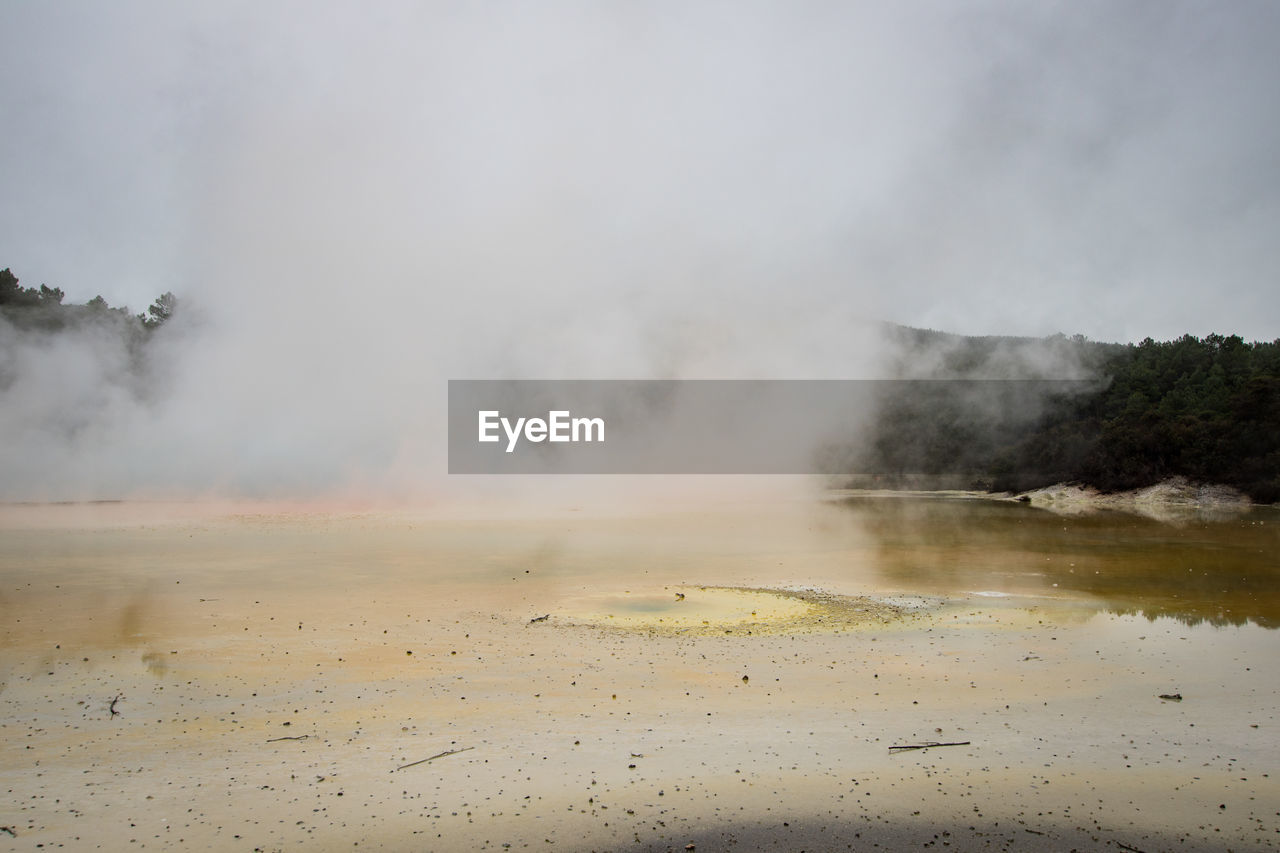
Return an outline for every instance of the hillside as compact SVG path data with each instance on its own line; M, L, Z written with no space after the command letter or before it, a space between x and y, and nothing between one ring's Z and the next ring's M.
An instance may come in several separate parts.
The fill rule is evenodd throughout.
M1107 492L1146 487L1173 477L1234 486L1262 503L1280 500L1280 341L1249 343L1234 335L1183 336L1171 341L1144 340L1137 344L1103 344L1081 338L972 338L897 326L887 337L897 343L893 375L905 378L954 379L1092 380L1068 393L1055 393L1054 385L1029 383L1014 405L955 391L942 400L903 391L881 409L871 440L864 442L859 469L893 478L909 474L964 476L981 489L1021 491L1060 482L1079 482Z

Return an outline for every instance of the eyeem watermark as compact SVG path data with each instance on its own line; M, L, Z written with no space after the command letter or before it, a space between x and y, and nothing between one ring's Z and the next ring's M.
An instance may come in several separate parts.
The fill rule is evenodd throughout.
M547 419L518 417L513 424L509 418L502 416L499 410L483 410L478 412L478 441L482 443L500 442L499 427L505 435L507 440L505 452L512 453L522 435L525 440L536 443L546 440L554 443L571 442L603 442L605 438L605 423L601 417L572 417L568 410L554 410L549 412Z
M452 380L448 381L448 469L451 474L773 474L913 473L920 465L936 467L962 462L970 447L983 448L993 436L1008 444L1032 426L1048 400L1089 389L1090 383L1051 380ZM867 469L867 446L877 450L875 471Z

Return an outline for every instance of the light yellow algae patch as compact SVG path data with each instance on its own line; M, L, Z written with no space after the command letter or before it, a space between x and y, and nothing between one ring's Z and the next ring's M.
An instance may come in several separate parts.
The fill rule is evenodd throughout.
M562 611L551 614L552 620L561 624L601 627L660 634L772 634L849 629L884 624L901 619L908 610L893 604L866 597L837 595L820 591L726 586L673 586L657 591L640 591L580 597Z

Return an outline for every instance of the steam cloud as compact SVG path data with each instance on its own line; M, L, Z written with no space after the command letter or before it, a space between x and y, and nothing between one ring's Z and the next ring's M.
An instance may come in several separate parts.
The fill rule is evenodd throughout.
M1269 337L1280 312L1270 291L1280 256L1275 92L1280 11L1274 4L875 4L381 4L374 10L311 4L219 4L202 10L140 3L12 6L1 13L10 46L0 59L0 100L8 125L0 146L0 259L29 285L44 280L83 302L97 293L139 309L165 289L178 293L183 311L153 341L145 380L131 379L111 338L89 330L55 340L2 327L0 498L41 499L228 493L271 496L348 492L422 497L443 489L446 378L872 378L900 359L877 319L970 333L1073 333L1118 340L1219 330ZM1045 359L1037 375L1079 375L1079 365Z

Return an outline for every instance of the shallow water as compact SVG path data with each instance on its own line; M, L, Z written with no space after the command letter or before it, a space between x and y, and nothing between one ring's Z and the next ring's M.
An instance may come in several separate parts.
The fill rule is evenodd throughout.
M855 534L874 540L874 552L869 558L880 582L942 595L976 589L1053 596L1072 595L1100 609L1153 617L1169 616L1189 624L1239 625L1254 624L1269 628L1280 627L1280 509L1261 506L1211 519L1190 514L1166 522L1117 510L1067 516L1010 502L964 499L850 498L838 502L850 514Z
M844 849L847 843L1048 849L1126 844L1139 849L1264 849L1280 845L1280 632L1280 514L1262 507L1232 518L1156 520L1116 513L1064 517L1020 504L946 498L837 496L826 500L748 501L656 510L364 511L198 505L85 505L0 507L0 825L13 849L44 847L228 849L463 848L662 849L745 847ZM803 600L757 592L772 588L872 598L899 613L894 619L815 625ZM887 746L932 741L969 743L897 754Z

